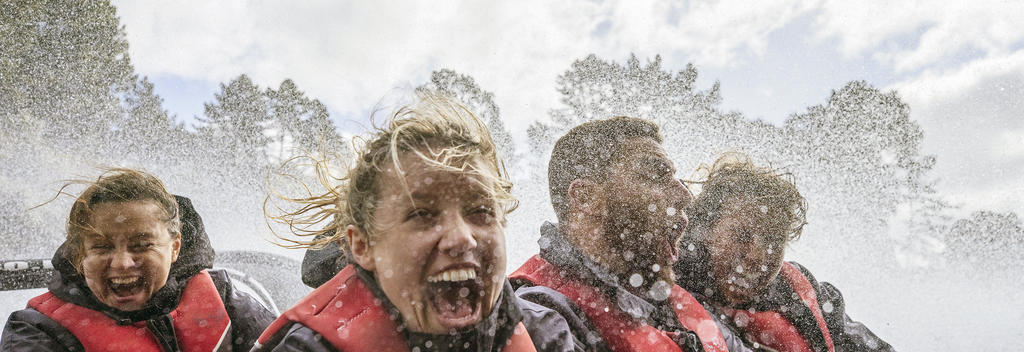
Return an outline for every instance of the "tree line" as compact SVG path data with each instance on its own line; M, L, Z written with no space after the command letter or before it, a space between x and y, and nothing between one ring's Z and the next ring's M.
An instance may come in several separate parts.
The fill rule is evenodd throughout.
M793 175L810 206L807 241L837 259L859 255L882 246L893 251L879 257L902 259L910 263L971 263L983 249L988 257L1008 257L1024 248L1024 231L1017 214L980 211L958 220L949 215L954 208L940 197L931 171L937 160L920 149L925 136L897 92L884 92L863 81L850 82L832 93L828 100L774 125L721 109L722 96L717 82L705 90L695 86L699 71L692 64L674 73L664 68L659 56L643 62L634 56L621 63L591 55L574 61L554 83L562 102L527 130L527 144L518 148L491 93L479 86L471 76L440 68L421 86L454 94L487 123L515 180L526 218L543 216L531 209L547 209L546 163L555 139L571 127L590 120L620 115L645 117L661 125L667 151L687 180L690 171L725 151L740 151ZM268 175L291 155L348 154L348 145L322 102L305 94L292 80L285 79L276 87L260 87L244 74L220 85L194 126L186 126L165 108L151 81L135 72L128 53L129 44L113 5L106 1L18 0L0 5L0 160L0 231L0 253L8 254L26 236L46 233L44 243L58 244L63 233L51 218L62 214L35 215L24 210L40 199L41 182L90 174L87 170L96 165L131 165L147 169L205 199L213 212L207 217L239 222L238 213L247 214L244 221L262 224L260 205L268 191ZM901 231L889 231L897 221ZM255 224L244 231L261 231Z

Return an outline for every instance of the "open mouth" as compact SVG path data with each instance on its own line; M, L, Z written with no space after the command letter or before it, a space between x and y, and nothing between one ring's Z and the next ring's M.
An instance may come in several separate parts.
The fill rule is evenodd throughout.
M476 268L461 268L459 269L449 269L431 276L427 278L427 289L429 301L438 315L439 323L446 328L455 329L461 328L475 324L482 319L482 312L483 280L478 276Z
M143 291L144 281L140 276L133 276L131 277L122 277L110 278L107 283L110 290L114 295L117 302L120 303L126 303L132 300Z
M666 232L667 238L667 242L666 246L668 247L666 250L670 257L672 262L673 263L677 261L679 257L679 240L682 236L683 232L685 228L685 223L677 223L672 225L670 229Z

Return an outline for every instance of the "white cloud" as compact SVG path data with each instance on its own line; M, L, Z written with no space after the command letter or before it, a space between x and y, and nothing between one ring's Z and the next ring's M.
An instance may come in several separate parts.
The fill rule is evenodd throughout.
M943 71L930 71L918 77L892 85L911 107L911 116L920 123L925 132L924 151L937 155L938 161L934 174L940 178L939 189L964 206L964 212L986 209L1024 213L1024 204L1019 203L1024 195L1024 154L1024 102L1020 99L1024 94L1024 49L1009 55L976 60L957 68Z
M572 61L591 53L621 61L632 51L642 58L659 54L677 56L673 62L691 62L711 66L736 65L742 54L764 52L769 34L813 7L810 2L775 1L752 4L739 1L688 4L682 7L659 1L620 1L596 2L579 0L564 2L494 3L460 2L335 2L315 3L267 2L251 3L239 1L195 2L116 2L131 43L131 55L138 71L150 76L169 75L185 79L224 82L244 72L263 86L276 86L282 79L291 78L305 91L341 113L354 114L369 108L391 89L414 86L423 82L432 70L445 67L473 76L483 88L493 91L513 132L520 133L558 103L554 87L556 77L569 67Z
M898 72L915 71L944 60L953 58L965 51L975 51L987 55L1001 55L1011 51L1024 40L1024 31L1019 31L1019 24L1024 22L1024 3L1009 1L936 2L920 0L907 2L873 1L827 1L822 7L822 11L816 22L818 40L838 39L840 51L849 58L869 54L884 64L891 65Z

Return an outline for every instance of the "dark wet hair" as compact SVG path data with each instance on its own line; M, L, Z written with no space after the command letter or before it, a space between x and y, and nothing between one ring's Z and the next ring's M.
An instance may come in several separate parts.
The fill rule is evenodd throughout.
M105 171L94 181L72 181L66 185L83 183L89 185L77 198L73 204L67 222L67 234L66 241L70 248L71 262L78 268L85 252L83 246L85 236L93 232L91 221L93 208L99 204L115 202L146 201L153 201L160 209L160 219L166 226L173 239L181 236L181 223L178 203L173 195L167 191L163 183L153 175L142 171L125 168L113 168Z
M768 226L780 229L779 237L773 240L787 242L799 238L806 221L806 201L797 188L791 174L778 172L767 167L760 167L751 162L747 156L739 153L727 153L717 159L711 167L703 166L697 170L706 172L707 176L701 183L701 191L688 211L689 221L688 232L704 232L712 228L726 211L736 211L735 206L742 206L747 211L760 211Z
M631 117L620 116L607 119L587 122L573 128L558 140L554 146L548 168L549 190L555 212L560 222L564 222L568 206L568 186L577 179L589 179L604 183L613 156L621 144L633 138L650 138L661 144L662 138L657 125L647 120Z

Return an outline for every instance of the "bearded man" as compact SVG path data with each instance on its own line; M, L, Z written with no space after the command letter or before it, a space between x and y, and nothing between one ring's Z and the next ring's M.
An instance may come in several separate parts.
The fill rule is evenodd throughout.
M589 351L733 351L748 350L736 336L712 317L694 297L675 284L672 267L678 256L677 243L687 225L685 210L692 200L690 192L675 176L675 169L661 145L662 140L657 126L649 121L627 116L585 123L572 129L555 144L549 165L549 190L559 224L545 223L541 228L540 251L510 276L520 299L546 306L559 313L569 325L577 346Z

